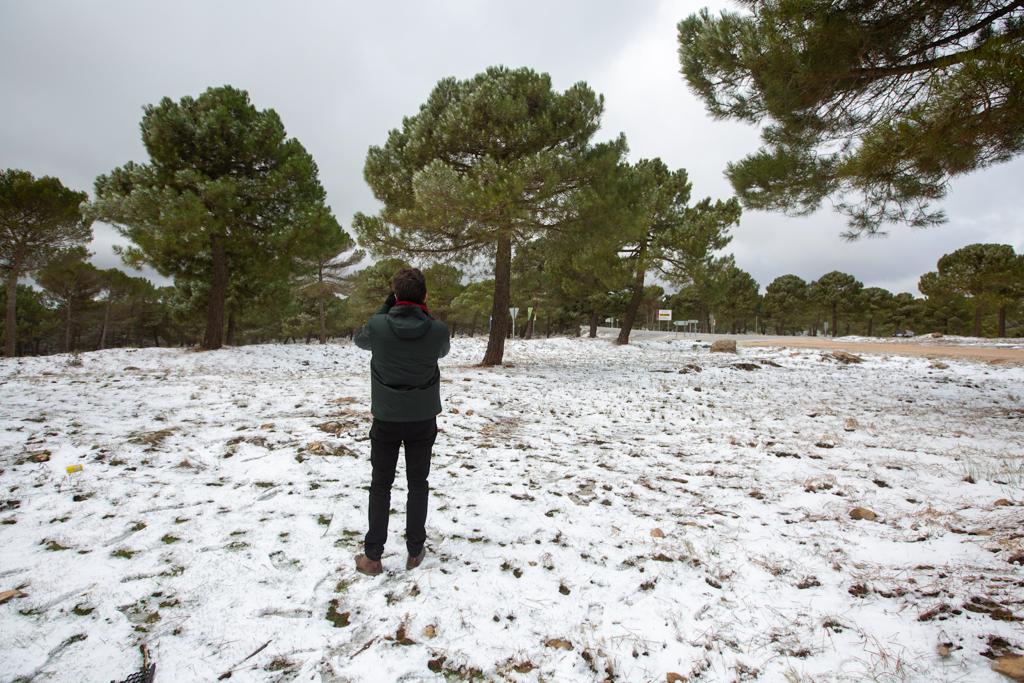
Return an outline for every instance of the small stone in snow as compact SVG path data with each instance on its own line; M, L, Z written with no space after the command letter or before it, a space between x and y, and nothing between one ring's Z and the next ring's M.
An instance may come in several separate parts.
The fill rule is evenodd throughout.
M659 528L655 528L651 530L650 535L655 538L664 538L665 536L664 532Z
M875 521L878 515L869 509L862 507L856 507L849 512L850 517L855 520L860 520Z
M14 589L0 592L0 604L4 604L13 598L19 598L24 597L27 595L20 590Z
M1018 655L1003 655L995 660L992 666L993 670L1006 676L1016 681L1024 681L1024 656Z
M544 642L545 646L551 648L568 650L572 650L573 646L568 640L559 638L552 638Z
M995 501L993 505L998 507L1007 506L1011 506L1014 504L1006 498L1002 498Z
M849 418L845 421L844 428L845 431L853 431L855 430L860 426L856 419L852 418Z
M717 340L710 346L710 352L714 353L718 352L729 353L738 353L736 342L735 340Z

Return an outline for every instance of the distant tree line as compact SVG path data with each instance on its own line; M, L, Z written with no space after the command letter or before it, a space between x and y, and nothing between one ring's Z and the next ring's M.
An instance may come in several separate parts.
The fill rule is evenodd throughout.
M949 176L1013 155L1015 149L969 150L958 167L940 169L915 186L903 176L890 194L864 168L879 166L870 108L885 99L887 80L868 79L821 91L803 105L785 92L801 57L790 49L828 49L836 36L817 28L794 43L757 37L800 33L805 25L782 10L757 12L751 17L697 15L679 25L685 77L716 115L775 122L765 128L767 148L728 170L739 198L695 198L685 169L673 169L657 158L628 162L625 136L595 143L604 101L582 81L559 93L546 73L495 66L467 80L441 79L420 108L367 153L363 175L382 207L376 215L355 214L350 237L328 207L315 161L272 109L258 111L245 91L226 86L145 107L140 128L148 162L129 162L97 178L92 199L52 178L12 169L0 172L0 256L5 306L3 335L6 356L141 345L195 345L204 349L266 341L320 341L351 334L387 296L391 274L411 262L427 270L431 309L458 335L488 334L484 365L501 364L506 338L595 331L609 317L618 324L617 343L627 344L633 327L656 326L657 309L668 308L707 331L885 335L903 329L1004 336L1022 334L1022 259L1009 245L971 245L946 256L918 284L924 298L865 287L851 275L832 271L811 282L786 274L769 283L765 291L728 256L720 257L745 206L806 212L850 185L868 194L850 213L852 233L875 232L884 221L924 224L939 219L922 208ZM129 243L118 252L129 267L149 266L173 283L163 288L115 269L97 270L85 249L97 220L113 225ZM1004 33L985 50L963 52L956 65L980 59L999 64L1019 53L1016 3L977 20ZM845 135L862 135L860 150L812 168L807 160ZM862 126L822 118L861 87ZM842 83L844 65L830 59L816 61L822 73L797 71L812 85ZM936 46L916 36L877 36L879 49L923 41L923 60ZM737 33L768 61L735 57L730 44ZM977 9L942 17L952 26ZM954 30L944 44L952 51L963 37ZM835 43L855 57L858 46ZM368 251L377 261L359 269Z
M853 275L832 271L811 282L791 274L776 277L761 294L758 283L728 256L709 260L686 285L671 294L658 285L644 285L634 316L636 328L676 329L657 320L658 309L672 309L674 320L697 320L697 331L791 335L841 335L890 336L898 331L996 337L1024 337L1024 258L1007 245L975 244L941 257L935 270L920 276L921 297L863 285ZM83 247L63 251L33 273L36 286L17 284L17 356L123 347L200 345L205 333L204 309L190 289L173 286L157 287L145 278L130 276L118 269L99 269L91 264ZM311 267L277 285L236 315L233 343L292 342L307 343L348 336L376 310L389 291L391 275L410 263L392 257L340 276L329 276ZM585 291L576 272L545 269L550 263L531 251L522 251L514 261L510 281L513 303L521 309L506 334L524 338L586 333L593 337L608 319L620 326L635 298L631 285L612 291ZM494 280L469 280L461 269L437 262L424 268L430 287L430 309L458 336L486 335L490 331Z
M918 285L922 298L906 292L894 293L880 287L866 287L851 274L832 271L809 283L793 273L776 277L759 295L758 284L727 257L714 261L705 275L665 300L676 318L698 320L700 330L709 331L712 313L717 332L751 332L781 334L888 336L900 331L931 332L968 336L1011 337L1024 336L1024 255L1016 254L1010 245L972 244L939 258L936 269L921 276Z

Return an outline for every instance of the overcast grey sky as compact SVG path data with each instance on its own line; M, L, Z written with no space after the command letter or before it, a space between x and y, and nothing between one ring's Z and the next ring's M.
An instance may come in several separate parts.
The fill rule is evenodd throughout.
M91 191L94 177L130 160L147 161L138 130L143 106L164 97L196 96L208 87L228 84L248 90L255 107L276 109L288 130L315 156L332 209L346 229L355 211L374 212L378 207L361 175L367 147L384 142L387 132L416 110L442 76L469 77L491 65L526 66L549 73L559 90L583 79L607 99L600 139L626 133L632 159L660 156L668 165L688 169L696 197L727 198L732 191L723 176L724 166L758 147L757 131L751 126L712 120L679 75L674 25L701 7L730 8L727 1L509 0L427 0L379 3L241 0L152 2L148 0L0 0L0 165L56 176L72 188ZM804 219L763 212L746 212L728 251L763 287L780 274L794 273L810 281L835 268L853 274L867 285L916 293L916 279L945 253L974 242L1005 242L1024 252L1024 221L1021 217L1024 160L1018 160L955 181L944 205L950 220L946 225L922 231L895 226L888 237L845 243L839 237L845 220L827 209ZM110 226L96 225L93 261L104 268L119 264L110 247L122 240Z

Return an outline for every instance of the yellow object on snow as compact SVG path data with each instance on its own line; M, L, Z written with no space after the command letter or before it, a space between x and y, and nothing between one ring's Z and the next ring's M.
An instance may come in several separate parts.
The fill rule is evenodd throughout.
M65 468L68 474L79 472L83 471L83 467L80 463L75 465L70 465Z

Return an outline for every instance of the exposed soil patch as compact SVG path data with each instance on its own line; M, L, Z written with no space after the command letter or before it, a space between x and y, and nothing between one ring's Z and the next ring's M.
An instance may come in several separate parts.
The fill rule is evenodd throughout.
M766 347L807 348L829 350L838 350L854 353L884 354L933 358L954 358L1002 364L1024 364L1024 349L1015 349L979 346L965 346L909 343L871 342L846 342L839 340L835 341L821 338L794 337L790 339L777 339L739 342L743 347Z

